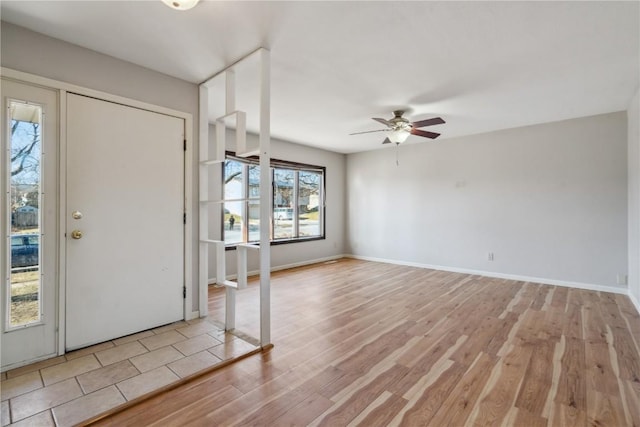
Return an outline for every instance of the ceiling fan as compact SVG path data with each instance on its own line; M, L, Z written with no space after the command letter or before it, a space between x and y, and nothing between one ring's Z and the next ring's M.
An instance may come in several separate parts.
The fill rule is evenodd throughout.
M353 133L349 135L362 134L376 132L390 132L389 136L383 141L383 144L394 143L399 144L405 141L408 137L411 134L432 139L436 138L441 134L422 130L418 128L445 123L443 119L439 117L413 122L403 117L404 111L402 110L393 111L394 117L388 120L381 118L374 118L372 119L387 126L387 129L383 129Z

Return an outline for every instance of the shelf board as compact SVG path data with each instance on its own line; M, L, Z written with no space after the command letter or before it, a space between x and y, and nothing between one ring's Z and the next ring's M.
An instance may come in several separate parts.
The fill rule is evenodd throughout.
M238 288L238 286L237 282L228 280L225 280L221 283L217 283L220 285L236 289Z
M224 158L222 159L212 159L201 161L200 164L206 166L222 163L226 160Z
M249 250L254 250L259 251L260 247L259 245L242 243L244 244L237 244L236 247L239 248L245 248Z

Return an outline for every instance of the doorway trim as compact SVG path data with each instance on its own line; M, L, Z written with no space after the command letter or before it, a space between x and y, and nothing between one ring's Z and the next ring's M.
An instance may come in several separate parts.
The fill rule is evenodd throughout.
M65 351L66 333L65 329L66 275L66 239L62 236L66 226L65 220L66 198L66 151L67 147L66 134L66 105L67 93L71 92L131 107L176 117L184 120L185 126L184 130L186 151L184 165L184 202L186 218L184 226L184 277L185 297L183 303L184 319L189 320L199 317L199 310L193 310L193 297L199 293L193 291L193 208L193 163L191 159L194 151L193 134L193 118L192 114L96 90L91 89L4 67L0 67L0 74L5 77L33 85L44 87L59 91L59 162L58 197L59 227L60 233L58 245L58 257L59 277L57 326L58 330L58 355L63 355Z

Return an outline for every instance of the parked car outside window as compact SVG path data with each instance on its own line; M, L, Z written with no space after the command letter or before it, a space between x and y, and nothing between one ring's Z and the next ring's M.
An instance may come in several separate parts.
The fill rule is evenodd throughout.
M39 264L39 242L40 236L37 234L26 234L22 235L11 235L11 268L27 267L34 266Z

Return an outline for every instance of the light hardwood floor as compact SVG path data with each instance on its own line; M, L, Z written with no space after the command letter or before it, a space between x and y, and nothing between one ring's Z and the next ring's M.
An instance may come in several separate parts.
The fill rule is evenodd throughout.
M627 296L354 260L347 259L272 274L272 333L274 348L209 374L96 423L100 425L215 426L238 425L386 426L391 425L424 426L508 425L517 426L640 426L640 318ZM257 336L257 286L256 281L238 295L238 328ZM210 311L223 317L224 294L215 288L210 293Z

